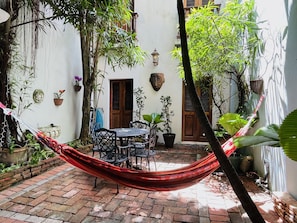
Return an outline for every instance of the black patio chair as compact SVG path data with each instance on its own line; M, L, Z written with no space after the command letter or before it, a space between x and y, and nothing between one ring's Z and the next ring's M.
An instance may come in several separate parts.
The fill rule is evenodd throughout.
M134 121L130 121L129 126L131 128L135 128L148 129L149 131L150 127L150 124L146 122L138 120ZM148 134L145 134L147 135L143 135L138 137L133 138L132 144L139 143L144 143L148 142Z
M99 159L100 159L111 164L118 166L126 165L130 165L129 162L129 156L131 145L123 146L121 146L117 145L117 136L116 132L108 129L102 128L98 128L100 129L95 130L93 136L93 145L94 143L93 152L93 156L95 155L95 151L99 153ZM117 193L119 193L118 183L117 185ZM97 176L95 179L95 188L96 186Z
M150 159L152 158L154 162L155 166L155 170L157 170L155 159L156 152L155 150L157 134L157 127L155 124L154 126L150 128L150 131L148 140L142 143L135 143L134 145L134 149L135 150L131 151L130 155L135 157L136 164L135 168L141 168L142 164L143 159L146 159L147 169L150 170ZM140 166L138 163L138 158L140 158Z

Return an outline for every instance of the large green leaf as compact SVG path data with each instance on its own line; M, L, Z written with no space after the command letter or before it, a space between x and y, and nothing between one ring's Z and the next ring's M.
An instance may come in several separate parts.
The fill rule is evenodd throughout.
M222 115L219 120L219 124L232 136L247 123L247 120L243 119L239 114L235 113L227 113L223 115Z
M163 122L161 114L157 113L153 113L151 114L144 114L143 117L144 120L151 124L157 124Z
M238 148L252 146L267 146L278 147L280 146L279 137L278 133L279 129L278 125L274 124L271 124L266 127L262 127L256 130L253 136L245 136L239 137L234 139L234 143Z
M256 136L263 136L279 141L279 133L278 135L279 130L279 126L275 124L271 124L266 127L262 127L257 130L256 131L254 134Z
M279 146L279 140L276 140L268 137L262 136L241 136L243 137L234 138L234 143L237 148L240 148L252 146Z
M295 161L297 161L297 110L295 110L289 114L284 120L280 127L279 134L280 139L280 143L283 148L285 154L290 158Z

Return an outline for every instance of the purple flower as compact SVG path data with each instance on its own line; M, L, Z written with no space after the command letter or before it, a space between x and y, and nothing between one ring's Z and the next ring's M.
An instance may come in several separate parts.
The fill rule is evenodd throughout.
M82 77L78 76L76 76L74 77L75 81L75 85L79 85L79 83L82 79Z
M75 80L77 81L81 81L82 79L83 78L79 76L75 76Z

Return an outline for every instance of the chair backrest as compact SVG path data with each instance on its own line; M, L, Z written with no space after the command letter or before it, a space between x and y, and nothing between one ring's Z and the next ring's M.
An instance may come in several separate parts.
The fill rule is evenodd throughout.
M136 120L138 121L130 121L129 126L131 128L141 128L148 129L150 127L149 123L145 123L147 122Z
M149 123L142 121L139 120L135 121L130 121L129 126L131 128L137 128L146 129L150 129L150 127ZM134 138L134 141L138 142L142 142L147 141L148 137L148 134L145 135L137 137Z
M94 131L94 133L93 142L94 140L94 146L97 146L99 150L99 151L104 152L111 152L111 151L116 149L117 147L117 137L116 132L108 129L102 128L100 128Z

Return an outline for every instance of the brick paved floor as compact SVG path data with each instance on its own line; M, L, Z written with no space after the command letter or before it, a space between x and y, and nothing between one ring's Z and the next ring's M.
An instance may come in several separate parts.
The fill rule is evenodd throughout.
M76 223L81 222L86 223L100 222L113 223L122 222L126 223L135 222L151 223L182 222L209 223L230 222L237 223L250 221L224 176L211 175L195 185L181 190L166 192L152 192L120 186L120 193L116 195L116 184L101 179L97 179L97 187L94 189L94 177L68 164L64 164L40 175L0 192L0 222L11 223L31 222L36 223L60 223L65 222ZM162 150L158 151L157 160L158 170L165 169L174 169L194 161L197 155L197 150L193 149ZM268 222L282 222L274 212L272 200L269 194L265 193L253 183L251 179L243 178L243 182L267 223Z

